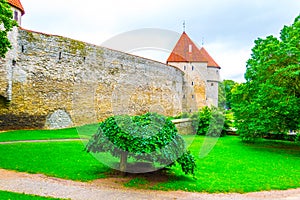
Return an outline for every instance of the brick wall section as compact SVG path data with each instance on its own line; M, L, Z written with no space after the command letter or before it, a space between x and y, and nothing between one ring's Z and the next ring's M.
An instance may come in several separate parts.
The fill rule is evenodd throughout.
M62 37L32 32L25 30L18 30L17 51L16 63L12 71L12 95L10 105L0 105L0 129L39 128L49 128L49 116L50 122L58 116L51 118L54 113L58 111L64 116L70 116L73 125L81 125L100 121L112 115L119 114L140 114L150 111L156 112L166 115L175 115L182 112L182 100L184 84L183 72L173 67L161 63L124 53ZM7 85L7 80L0 79L0 85ZM1 95L6 93L1 88ZM1 69L4 63L1 62ZM11 58L7 58L9 63ZM54 125L60 127L60 124ZM59 121L64 119L57 119Z

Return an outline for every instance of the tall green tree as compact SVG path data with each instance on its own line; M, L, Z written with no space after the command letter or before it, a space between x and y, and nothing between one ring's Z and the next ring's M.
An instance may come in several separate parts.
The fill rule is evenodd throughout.
M238 131L244 140L251 140L254 138L262 136L268 133L286 133L290 130L300 130L300 121L299 117L300 109L300 49L300 14L295 20L293 24L289 26L284 26L280 33L280 39L270 35L264 39L258 38L255 42L251 57L247 62L247 69L245 75L246 83L241 84L233 89L232 104L237 124Z
M13 19L13 14L10 6L7 2L7 0L0 0L0 57L5 58L5 56L7 52L11 46L10 42L7 36L9 31L11 31L13 27L17 25L16 21L14 20Z
M231 109L231 99L232 93L231 91L235 85L239 84L238 83L232 80L223 80L223 81L219 83L219 107L224 107L228 109Z

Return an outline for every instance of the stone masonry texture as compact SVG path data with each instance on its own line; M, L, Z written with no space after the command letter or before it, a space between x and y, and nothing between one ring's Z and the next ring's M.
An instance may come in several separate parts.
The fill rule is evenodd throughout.
M156 112L166 115L175 115L184 111L183 98L186 86L186 82L182 71L174 67L158 62L121 52L63 37L44 34L21 29L17 29L15 35L14 48L5 60L0 60L0 129L5 130L9 129L58 128L81 125L98 122L112 115L123 114L133 115L148 112Z

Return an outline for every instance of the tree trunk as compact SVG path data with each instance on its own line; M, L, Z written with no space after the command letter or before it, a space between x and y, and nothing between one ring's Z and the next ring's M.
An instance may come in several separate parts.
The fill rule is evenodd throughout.
M123 151L121 154L120 163L120 171L123 172L121 173L125 175L126 174L126 170L127 162L128 152Z

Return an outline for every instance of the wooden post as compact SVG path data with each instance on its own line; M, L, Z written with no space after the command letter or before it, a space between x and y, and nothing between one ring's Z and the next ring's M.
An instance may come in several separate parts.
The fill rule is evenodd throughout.
M128 152L124 151L121 153L120 164L120 170L123 175L127 174L126 173L127 162Z

